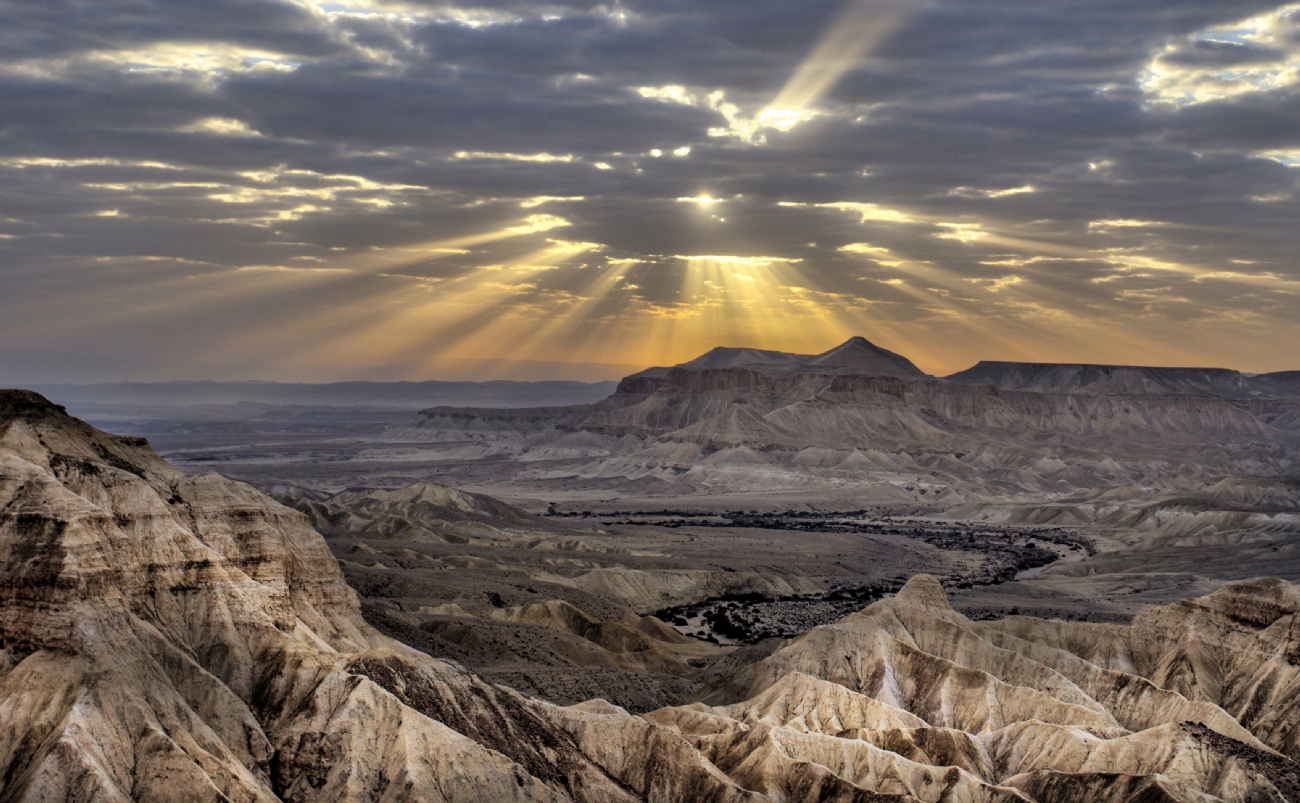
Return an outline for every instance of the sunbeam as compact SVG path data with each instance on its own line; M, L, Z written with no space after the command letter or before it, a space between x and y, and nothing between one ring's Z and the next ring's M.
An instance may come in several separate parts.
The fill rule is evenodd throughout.
M856 67L922 6L922 0L850 0L849 4L828 28L814 48L794 72L768 108L760 116L760 120L776 122L804 119L810 109L847 73Z

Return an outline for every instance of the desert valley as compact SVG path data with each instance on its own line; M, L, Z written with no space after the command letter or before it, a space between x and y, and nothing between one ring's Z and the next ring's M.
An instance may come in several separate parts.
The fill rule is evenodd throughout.
M0 0L0 803L1300 803L1300 54L1300 0L974 0Z
M948 378L929 377L904 357L855 338L818 356L720 347L682 365L645 370L608 386L550 387L560 404L526 407L527 394L501 397L506 406L333 404L124 402L114 406L11 389L0 401L0 800L863 801L1298 801L1300 793L1300 372L1252 375L1225 370L983 362Z

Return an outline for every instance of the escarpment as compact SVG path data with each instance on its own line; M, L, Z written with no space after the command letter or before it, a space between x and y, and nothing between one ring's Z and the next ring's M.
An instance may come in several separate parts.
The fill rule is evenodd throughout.
M454 664L433 660L369 628L325 543L302 515L218 474L185 476L156 457L142 440L119 438L94 430L32 393L0 392L0 774L1 800L329 800L532 801L641 799L584 754L545 705L481 681Z
M1300 594L1291 583L1268 579L1229 584L1209 595L1148 610L1127 626L1076 624L1019 617L975 623L952 610L938 581L918 574L895 596L794 639L754 663L735 662L693 702L636 716L598 699L563 708L486 681L456 663L435 659L375 632L309 517L217 474L184 475L156 456L146 442L96 431L35 394L0 390L0 801L519 801L664 802L821 801L982 802L1157 801L1250 803L1299 800ZM649 617L606 622L556 602L500 609L490 622L529 622L658 669L681 664L672 634ZM436 510L441 520L474 527L491 502L431 485L394 492L360 488L345 499L369 523ZM715 437L744 432L750 419L734 415ZM302 505L325 521L347 510ZM524 529L537 523L510 509L500 510Z
M1214 372L1173 369L1126 369L1089 366L1023 367L1033 376L1057 377L1051 381L1013 380L1017 371L974 371L939 380L889 359L850 359L875 347L851 342L819 358L741 353L705 356L677 367L649 370L625 379L614 395L596 405L522 410L430 409L390 434L393 439L430 442L485 442L497 444L497 454L533 461L564 457L589 457L595 462L576 472L584 476L635 476L652 466L674 468L660 453L663 443L696 444L707 452L739 447L762 454L768 470L809 473L794 457L805 448L837 450L843 458L855 449L880 451L897 456L896 471L907 465L928 474L937 460L946 461L946 482L979 482L991 460L1029 490L1041 490L1034 478L1011 473L1056 474L1048 481L1075 488L1110 484L1123 474L1137 480L1154 463L1184 462L1191 443L1201 470L1271 475L1283 474L1293 462L1294 434L1266 423L1277 416L1260 418L1229 390L1237 385ZM1043 458L1060 464L1055 471L1044 471Z

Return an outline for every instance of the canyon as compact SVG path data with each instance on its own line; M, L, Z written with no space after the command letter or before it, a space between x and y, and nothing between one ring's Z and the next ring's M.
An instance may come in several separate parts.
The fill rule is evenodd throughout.
M260 431L175 423L112 436L31 391L0 393L0 800L78 800L1069 801L1300 801L1300 590L1298 454L1300 385L1290 374L1255 376L1218 370L986 363L942 380L858 337L819 356L719 348L685 364L635 373L596 403L514 408L438 407L365 419L365 425Z

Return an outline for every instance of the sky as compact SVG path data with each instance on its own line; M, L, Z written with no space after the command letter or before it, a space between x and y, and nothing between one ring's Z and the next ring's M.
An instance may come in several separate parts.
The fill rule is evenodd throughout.
M679 363L721 344L817 353L859 334L942 376L984 359L1231 367L1256 372L1300 368L1300 3L1206 0L694 0L421 2L417 0L0 1L0 380L247 379L615 378L643 366Z

